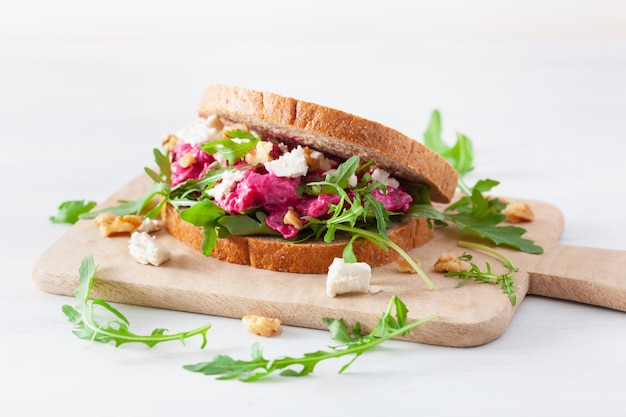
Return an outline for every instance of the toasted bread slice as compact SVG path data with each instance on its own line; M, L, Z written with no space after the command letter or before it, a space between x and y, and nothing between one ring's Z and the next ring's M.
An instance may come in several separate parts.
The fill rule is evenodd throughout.
M442 157L419 142L395 130L378 123L338 110L272 93L256 91L242 88L219 85L212 85L207 88L199 106L199 116L204 117L214 114L227 121L234 123L243 123L261 134L279 138L284 141L308 146L327 154L332 154L346 159L356 154L366 161L372 160L396 177L415 183L428 185L432 201L443 203L448 203L454 194L458 180L458 173Z

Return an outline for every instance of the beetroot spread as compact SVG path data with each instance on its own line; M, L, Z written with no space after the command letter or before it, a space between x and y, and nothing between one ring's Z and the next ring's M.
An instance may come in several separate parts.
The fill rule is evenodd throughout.
M198 179L203 177L208 170L210 164L214 162L215 158L204 151L199 145L186 143L183 142L176 145L172 151L171 178L171 185L174 186L190 179Z
M289 157L284 159L284 164L281 168L282 177L270 171L270 167L275 165L265 165L261 163L247 164L244 157L233 163L233 174L225 175L213 186L214 190L220 189L219 193L208 191L215 203L229 214L245 214L255 210L261 210L266 214L265 223L272 229L277 231L285 238L293 238L299 233L299 226L285 221L285 217L288 212L295 212L300 219L300 224L307 224L307 218L323 219L329 216L330 205L336 205L342 200L338 194L319 194L313 195L302 192L302 187L314 180L324 179L326 174L333 171L320 169L318 162L315 167L309 167L305 175L296 174L292 177L283 173L290 170L292 163L297 171L297 164L301 169L303 161L288 154L295 149L286 145L273 143L270 153L266 155L268 160L275 161L285 155ZM212 169L222 169L230 164L206 152L200 145L180 142L171 150L171 185L175 186L188 180L202 178ZM390 212L399 213L407 211L412 200L410 195L398 187L394 187L387 184L384 192L377 188L370 193ZM333 161L325 167L336 167L337 163ZM362 174L352 182L362 181ZM303 154L302 149L298 149L299 155Z

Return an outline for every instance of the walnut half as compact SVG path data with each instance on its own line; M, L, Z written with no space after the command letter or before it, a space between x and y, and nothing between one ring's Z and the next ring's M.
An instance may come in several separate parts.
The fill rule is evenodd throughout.
M528 203L522 202L513 202L507 204L506 208L501 212L507 216L507 221L512 222L529 222L534 220L534 213L530 207Z
M463 270L467 270L471 269L471 265L467 262L460 259L456 257L451 253L442 253L439 257L435 263L434 268L436 272L446 273L451 271L458 272Z
M274 318L270 318L248 314L241 319L246 329L250 332L257 335L262 336L268 337L276 335L280 335L282 333L281 322L279 319Z

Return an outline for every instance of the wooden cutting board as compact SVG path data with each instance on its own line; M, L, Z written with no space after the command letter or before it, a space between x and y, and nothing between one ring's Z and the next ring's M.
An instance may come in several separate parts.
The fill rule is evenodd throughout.
M533 255L502 249L521 270L514 276L517 289L517 303L515 308L498 286L473 282L456 289L458 278L445 278L431 267L442 252L451 252L458 256L467 251L457 245L458 240L472 240L454 227L439 228L429 243L410 252L417 258L436 287L430 291L417 274L398 273L396 263L373 269L371 284L383 288L380 293L345 295L332 298L326 295L326 275L282 273L231 264L206 257L184 245L164 231L158 232L155 239L172 252L172 258L158 267L138 264L128 253L128 236L104 238L91 220L82 220L70 227L66 233L37 259L33 269L33 279L40 290L50 293L73 296L78 280L78 268L83 257L92 253L98 267L92 293L94 298L103 298L107 301L236 318L249 314L278 318L286 325L325 329L322 317L343 318L349 326L358 321L369 331L386 309L392 296L397 295L408 307L410 321L437 313L437 318L415 328L411 335L401 338L409 341L448 346L465 347L481 345L496 339L503 333L527 293L569 300L626 311L626 251L565 246L557 243L564 226L563 216L555 206L546 203L530 201L536 220L522 225L529 231L526 236L545 248L543 255ZM121 199L136 199L150 186L148 177L139 177L120 190L100 206L111 206ZM500 259L471 250L473 261L483 269L486 261L490 263L495 272L503 272Z

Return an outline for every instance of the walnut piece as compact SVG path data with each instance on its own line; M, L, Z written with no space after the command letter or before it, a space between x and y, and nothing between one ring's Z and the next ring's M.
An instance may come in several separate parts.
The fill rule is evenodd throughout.
M399 272L412 273L416 273L417 271L411 266L407 260L402 257L398 257L400 258L397 260L398 268ZM412 258L416 263L419 266L421 266L420 262L417 258Z
M439 257L435 263L434 268L436 272L440 272L445 273L453 271L458 272L463 270L467 270L471 269L471 265L467 262L460 259L456 257L451 253L442 253Z
M294 226L296 229L300 230L303 226L303 224L299 217L298 213L292 209L290 208L285 215L283 219L283 223L285 224Z
M280 335L282 333L281 322L279 319L260 316L249 314L242 318L242 322L247 330L252 333L260 336L269 337L276 335Z
M307 165L310 171L313 171L321 169L323 170L327 170L331 169L331 164L329 160L320 152L315 150L310 149L309 147L305 146L303 149L305 154Z
M524 202L512 202L507 204L506 208L501 212L507 216L507 221L512 222L529 222L534 220L534 213L531 208L529 204Z
M134 215L129 215L117 216L110 212L103 212L94 219L94 223L99 227L102 236L107 237L120 234L130 234L132 233L142 226L143 220L142 216Z
M265 141L261 141L257 143L256 147L250 150L245 156L245 162L253 166L258 166L270 161L273 160L271 153L273 149L273 143Z
M192 153L188 153L179 158L177 162L181 168L187 168L195 164L196 163L196 159L195 157Z
M167 134L162 141L162 147L168 152L169 152L174 149L175 146L179 143L180 143L180 140L176 135L172 134Z

